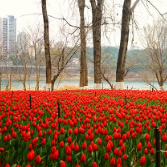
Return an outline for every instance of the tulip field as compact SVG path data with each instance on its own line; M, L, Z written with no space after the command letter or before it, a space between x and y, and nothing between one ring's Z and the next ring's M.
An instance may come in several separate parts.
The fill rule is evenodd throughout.
M0 167L89 167L108 167L112 166L119 167L156 167L155 148L156 143L155 136L155 126L158 126L161 136L161 149L165 151L161 153L161 166L167 166L167 141L167 91L158 91L120 90L71 90L67 91L54 91L50 92L46 91L0 91Z

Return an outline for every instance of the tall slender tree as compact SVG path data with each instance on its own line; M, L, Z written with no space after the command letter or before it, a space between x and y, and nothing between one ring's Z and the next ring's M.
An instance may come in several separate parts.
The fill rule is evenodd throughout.
M85 4L85 0L78 0L78 4L80 16L80 36L81 48L80 63L80 88L83 88L88 86L88 73L87 68L86 53L86 40L85 25L85 19L84 14Z
M122 15L121 33L120 46L119 51L117 64L116 77L116 89L124 89L124 85L125 69L126 57L127 49L129 38L129 27L130 23L131 15L134 10L136 6L140 0L136 0L133 6L131 8L131 1L133 0L124 0Z
M46 0L41 0L42 6L43 21L44 23L44 37L45 53L46 69L46 88L51 88L51 62L50 51L49 36L49 24L47 10L46 4Z
M92 24L93 38L94 54L94 85L95 89L101 89L101 29L102 15L102 11L104 0L90 0L91 5L92 9Z

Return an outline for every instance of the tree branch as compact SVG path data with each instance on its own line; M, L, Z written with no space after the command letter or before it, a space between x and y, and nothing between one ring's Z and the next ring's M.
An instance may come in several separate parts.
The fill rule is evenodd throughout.
M161 17L165 20L164 16L163 15L158 9L155 5L154 5L148 0L146 1L159 13Z
M132 7L131 6L130 13L133 13L135 8L139 2L141 0L136 0Z

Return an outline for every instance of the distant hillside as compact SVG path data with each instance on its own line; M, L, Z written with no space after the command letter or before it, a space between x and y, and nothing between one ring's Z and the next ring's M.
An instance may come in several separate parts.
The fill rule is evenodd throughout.
M132 49L133 50L128 50L127 53L127 63L128 61L128 60L133 61L135 62L133 63L137 63L135 67L131 70L135 72L142 70L141 69L141 65L144 69L145 65L144 60L141 58L145 57L146 52L145 54L144 50ZM111 64L111 68L114 69L116 69L117 60L118 56L119 49L118 47L106 46L101 48L102 56L102 60L106 58L107 56L107 60L106 62L107 64ZM87 56L87 60L93 59L93 47L87 47L87 51L86 52ZM74 56L77 58L81 57L80 56L80 52L76 52L78 53Z

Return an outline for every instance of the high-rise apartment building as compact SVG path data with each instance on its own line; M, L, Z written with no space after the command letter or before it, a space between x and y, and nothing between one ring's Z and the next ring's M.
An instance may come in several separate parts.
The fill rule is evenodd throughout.
M14 54L15 50L16 38L16 20L14 16L9 15L5 17L0 17L0 54L4 56L3 57L7 59Z

